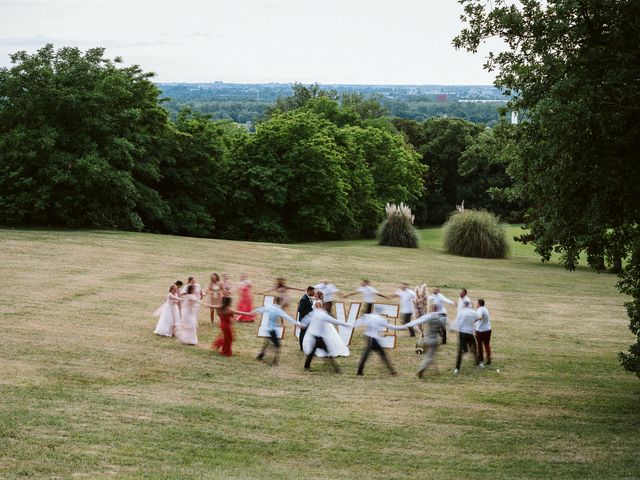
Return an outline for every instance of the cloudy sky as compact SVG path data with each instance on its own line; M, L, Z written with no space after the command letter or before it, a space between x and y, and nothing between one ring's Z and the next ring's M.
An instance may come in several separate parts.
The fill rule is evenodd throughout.
M475 55L457 51L451 46L451 40L461 28L459 17L461 9L456 0L157 0L32 0L0 0L0 67L9 65L9 54L18 50L32 51L49 42L56 46L73 45L84 49L95 46L106 46L108 57L122 56L127 63L138 63L144 70L156 72L158 82L292 82L395 84L491 84L493 75L482 70L485 51Z

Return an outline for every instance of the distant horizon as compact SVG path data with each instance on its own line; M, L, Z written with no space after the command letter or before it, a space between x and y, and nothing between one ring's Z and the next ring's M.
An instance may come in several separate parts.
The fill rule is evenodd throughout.
M212 81L153 81L154 84L175 85L209 85L214 84L237 85L292 85L298 83L305 85L310 85L317 84L320 86L350 86L354 87L361 86L400 87L485 87L498 89L494 84L458 83L425 83L421 84L413 83L353 83L331 82L304 82L295 80L293 81L228 81L214 80Z

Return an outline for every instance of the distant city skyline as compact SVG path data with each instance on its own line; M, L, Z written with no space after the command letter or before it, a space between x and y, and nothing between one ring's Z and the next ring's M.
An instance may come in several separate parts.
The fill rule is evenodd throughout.
M10 65L9 54L19 50L32 52L50 42L57 48L68 45L85 49L97 46L106 47L106 57L122 56L127 64L139 64L143 69L157 73L154 81L162 83L289 83L297 81L304 83L382 85L491 85L495 75L482 69L488 48L475 55L453 49L451 41L463 26L459 19L461 7L456 0L427 1L423 0L323 0L186 0L182 2L103 0L38 0L14 1L0 0L0 66Z

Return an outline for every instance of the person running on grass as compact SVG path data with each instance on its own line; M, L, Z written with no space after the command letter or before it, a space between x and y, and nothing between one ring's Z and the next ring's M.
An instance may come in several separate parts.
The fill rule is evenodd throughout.
M399 307L401 320L403 324L409 323L413 314L413 302L416 297L416 292L409 288L409 283L403 282L390 298L398 297L400 300L400 305ZM415 329L410 326L409 331L411 337L415 337Z
M301 321L309 314L312 312L315 301L314 294L315 296L315 290L313 286L308 286L305 294L301 298L298 304L297 312L298 318ZM300 350L304 351L303 347L304 339L306 332L306 326L302 325L299 332L299 342Z
M362 279L360 287L356 291L343 295L344 299L358 293L362 294L362 298L364 305L364 309L363 313L366 314L372 313L372 308L375 301L375 297L379 296L386 299L386 296L378 292L375 288L371 286L370 281L366 279Z
M280 340L278 336L278 329L280 326L279 318L283 319L297 326L301 327L303 325L290 316L277 304L272 304L254 309L252 313L265 313L268 317L267 331L269 336L265 341L261 350L257 356L257 360L262 361L270 344L272 344L275 351L272 365L276 366L278 363L281 346Z
M381 332L387 329L396 330L404 329L403 327L390 324L385 316L377 314L365 314L355 322L354 327L365 326L365 346L358 365L357 375L363 375L364 366L372 350L376 352L388 369L391 375L397 375L397 374L385 353L385 349L381 346L382 338Z
M455 322L456 328L459 332L459 338L456 365L454 370L454 374L458 374L460 370L463 353L467 351L471 352L474 358L475 365L479 368L484 368L483 363L479 360L477 352L476 340L474 335L475 331L475 324L477 320L477 315L476 311L472 309L469 301L464 301L462 310L459 312Z
M441 330L442 344L446 344L447 340L447 311L444 305L447 304L452 305L456 304L441 293L440 288L437 287L433 289L433 292L429 299L436 308L437 313L438 313L444 317L443 326Z
M311 363L317 349L322 349L326 351L326 358L337 373L342 373L334 358L339 354L338 347L331 338L329 329L333 329L333 334L336 331L329 324L339 325L349 327L350 325L334 318L325 311L321 302L316 302L313 307L313 311L304 318L302 322L306 327L306 335L311 343L305 360L304 369L309 371Z
M425 356L420 365L417 375L419 378L423 378L424 373L434 361L440 341L441 334L444 320L443 316L438 313L435 305L432 305L430 312L409 323L402 326L402 328L411 328L415 326L423 325L422 329L423 343L425 350Z

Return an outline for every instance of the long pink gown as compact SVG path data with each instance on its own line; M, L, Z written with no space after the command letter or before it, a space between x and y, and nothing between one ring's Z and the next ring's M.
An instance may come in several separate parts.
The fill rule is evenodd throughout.
M252 300L251 283L246 281L242 281L239 286L240 296L238 306L238 311L249 312L253 311ZM237 320L243 322L254 322L254 316L240 315Z

